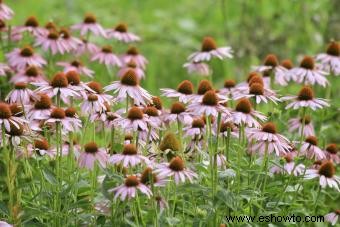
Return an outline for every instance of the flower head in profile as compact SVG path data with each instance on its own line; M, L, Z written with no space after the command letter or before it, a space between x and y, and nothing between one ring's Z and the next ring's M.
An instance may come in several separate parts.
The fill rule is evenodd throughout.
M325 87L327 86L329 82L328 81L325 77L328 73L319 69L316 66L313 58L309 56L305 56L302 60L299 67L294 68L289 71L290 76L294 81L298 83L302 83L306 85L312 85L317 84L323 86L321 87Z
M169 163L163 163L159 164L155 170L155 173L159 174L159 176L163 177L169 177L173 176L176 184L183 183L188 179L191 183L193 182L194 178L198 177L196 173L186 167L184 162L183 159L178 156L174 157L173 157Z
M223 119L221 123L220 122L219 131L220 135L223 137L227 138L229 136L228 131L230 131L230 136L235 137L233 138L238 138L239 134L239 130L235 124L231 121L227 119ZM214 132L216 136L218 130L217 125L214 125Z
M74 50L75 55L78 56L84 55L86 54L90 54L92 56L94 54L99 52L100 50L100 49L97 45L93 43L88 41L88 40L83 38L79 44L78 43L77 49Z
M188 112L184 104L180 102L175 102L171 105L170 112L168 113L164 113L163 118L164 122L167 123L176 122L180 121L178 122L188 125L186 124L191 124L192 118L192 114Z
M262 155L264 155L266 151L269 154L275 152L277 156L281 156L286 155L288 151L289 152L291 148L289 144L289 140L285 137L277 132L276 126L273 122L268 122L263 125L261 129L254 128L247 131L247 137L249 141L255 141L255 145L251 144L249 146L249 151L252 153L258 152Z
M48 31L48 33L41 35L39 35L36 37L35 46L41 46L42 49L47 52L49 51L54 55L59 54L63 54L68 51L67 50L65 47L63 40L60 37L60 35L58 31L56 30L52 30L52 29Z
M124 63L122 67L119 70L117 74L119 78L123 77L127 72L127 71L132 70L134 71L139 81L145 77L145 73L144 73L143 69L139 68L136 63L133 60L128 63Z
M34 66L29 66L24 69L20 70L13 75L10 80L10 82L15 83L39 83L46 82L46 78L43 73L43 70L38 67Z
M303 143L300 149L301 149L301 154L306 156L306 157L310 159L321 160L325 159L326 157L325 153L318 147L318 141L316 137L314 136L308 136Z
M145 70L146 66L148 63L147 59L142 55L140 54L138 49L136 47L132 46L126 52L126 53L121 56L121 58L122 62L126 64L132 61L134 61L137 67L142 69Z
M289 132L293 132L297 131L297 132L300 136L302 132L302 127L303 129L303 135L306 136L311 136L315 135L314 126L312 122L311 116L307 115L302 118L293 118L288 121L288 130Z
M149 119L148 119L146 114L144 114L142 110L138 107L134 106L128 110L127 117L125 118L118 118L115 120L117 124L125 130L131 130L136 131L139 129L144 131L148 130L148 125Z
M102 64L106 64L104 65L109 66L115 67L114 66L120 67L122 66L122 62L121 61L117 55L113 53L112 47L108 45L101 47L101 50L98 51L92 55L91 60L92 61L97 61Z
M158 175L159 174L154 173L153 169L150 167L148 167L144 169L140 176L140 182L144 184L145 185L152 185L158 187L162 187L166 185L168 181L167 179L163 177L163 178Z
M82 99L86 99L88 94L91 93L97 93L89 87L88 84L86 84L80 80L80 75L75 71L69 71L66 73L66 77L70 88L78 93L78 95L73 98ZM91 85L91 82L90 83Z
M340 208L339 210L335 210L334 212L329 213L324 216L325 220L333 225L333 226L338 222L340 214Z
M188 125L185 127L183 129L185 135L194 138L198 138L203 135L205 134L205 122L202 118L198 117L193 119L191 125Z
M108 38L113 38L117 40L125 43L129 43L136 42L140 41L140 37L135 34L128 31L128 27L127 24L123 23L120 23L111 29L107 29L106 31Z
M66 103L68 103L69 98L79 96L79 95L76 91L71 88L68 82L68 80L66 76L63 72L59 72L55 74L50 82L32 83L34 85L38 87L35 91L37 93L44 93L46 94L50 97L54 97L58 95L59 95L62 100Z
M223 88L219 89L219 93L222 95L226 95L229 98L233 97L235 94L236 88L236 84L235 80L229 79L227 80L225 80Z
M223 59L228 58L232 58L233 56L231 47L218 47L215 41L212 37L204 37L202 44L201 51L194 52L194 53L189 56L188 59L191 62L200 62L209 61L213 58Z
M42 93L38 93L35 98L35 102L32 105L28 106L27 113L27 118L31 120L44 120L48 119L54 107L52 104L52 102L51 98L47 95Z
M134 102L134 104L139 105L146 105L151 102L151 95L144 89L139 85L139 81L136 74L134 70L130 70L125 73L125 75L121 77L120 81L115 81L111 84L105 87L104 88L105 91L109 91L113 90L113 93L117 95L117 100L120 101L126 100L128 98L132 98Z
M316 61L320 62L321 66L321 70L322 69L335 75L335 76L339 76L340 74L340 46L339 42L336 42L334 41L330 43L327 48L326 53L322 53L317 55L316 57Z
M13 17L14 13L13 10L6 5L3 0L1 1L0 2L0 20L9 20Z
M6 64L2 63L0 63L0 77L2 76L6 76L8 72L11 72L12 71L10 67Z
M233 122L237 125L241 125L242 124L248 127L253 127L260 128L261 126L262 125L258 122L260 121L264 121L268 118L259 112L254 110L253 110L252 106L250 102L247 98L241 98L237 103L235 110L231 113Z
M122 202L123 201L127 199L135 198L136 194L139 190L149 198L152 196L152 191L145 185L141 183L137 176L133 175L131 175L126 177L124 184L123 184L119 186L108 190L108 192L112 192L115 194L114 199L120 198Z
M16 48L11 52L7 54L6 55L7 60L9 65L14 68L18 70L23 70L29 65L33 65L39 67L45 66L47 62L39 55L35 53L33 49L29 46L24 46L26 47L20 48L22 49Z
M336 164L340 164L340 155L339 150L337 144L333 143L331 144L329 144L326 146L325 153L327 159L332 161Z
M24 105L28 104L31 102L31 98L35 96L35 95L31 89L27 88L27 84L23 82L17 82L19 83L15 83L14 88L12 91L10 91L5 100L10 103L18 103Z
M283 166L276 166L272 167L270 171L273 173L287 174L291 175L292 174L295 176L299 176L303 174L305 170L305 166L302 164L296 164L294 161L294 157L295 155L291 152L290 152L283 156L284 162Z
M108 36L102 26L98 23L96 18L95 15L91 14L92 13L87 13L84 18L82 23L76 24L71 27L72 30L79 30L81 35L81 36L85 36L89 33L91 33L97 36L101 36L105 38Z
M307 169L305 175L305 179L308 179L319 178L319 183L322 188L326 188L327 186L331 188L335 188L338 191L340 191L339 187L340 183L340 177L335 175L336 173L335 167L331 161L326 161L321 164L321 165L318 170L314 169Z
M149 160L144 156L138 153L137 147L133 144L125 144L123 150L121 154L115 154L110 157L109 162L112 164L117 165L121 165L125 167L133 167L141 163L148 163Z
M59 35L61 40L64 47L64 51L68 53L72 51L75 51L78 47L78 45L82 44L82 41L79 39L71 35L71 34L68 28L61 28L59 31Z
M149 119L149 120L148 124L152 127L151 128L155 129L156 128L160 128L163 124L163 120L162 122L161 116L162 112L155 107L153 106L146 106L148 107L144 107L143 110L144 114L146 114Z
M11 127L14 131L14 128L20 129L25 122L26 124L26 121L19 117L13 116L12 112L9 105L6 103L4 103L0 102L0 125L1 129L3 126L7 131L11 131Z
M194 87L191 81L187 80L184 80L178 85L176 90L169 88L164 88L160 89L162 93L163 96L170 98L175 98L179 100L177 101L184 103L188 103L190 100L194 91Z
M227 116L231 116L229 111L226 107L221 104L223 104L227 102L227 98L221 99L220 98L214 90L208 90L203 96L199 102L192 102L192 103L188 105L188 111L193 114L191 115L196 115L203 116L201 115L217 117L219 113L220 114L223 114Z
M214 89L210 81L205 79L204 79L199 82L196 93L192 94L189 101L193 103L201 101L204 95L207 91L214 90ZM226 98L218 93L217 94L221 100L225 99Z
M200 76L209 76L211 74L212 70L210 69L209 65L203 62L188 62L183 65L183 67L187 69L188 74L192 74Z
M103 148L99 148L95 142L90 142L84 145L84 152L81 152L80 156L78 158L78 163L80 167L83 167L89 169L93 169L94 166L97 160L101 167L105 168L108 160L108 156L106 150Z
M45 28L39 26L39 24L38 19L34 16L29 16L26 20L24 24L21 26L17 26L13 28L13 34L20 34L21 38L22 37L22 33L27 32L30 34L31 34L36 37L39 35L42 35L46 33L46 29L43 29Z
M33 136L29 131L27 127L27 125L28 121L24 120L21 120L21 122L9 121L9 130L5 125L5 136L7 136L9 137L9 141L14 147L18 147L21 143L23 140L27 142L30 142L31 140L31 136ZM1 122L1 118L0 120Z
M289 96L283 97L280 99L284 101L287 100L294 100L286 106L286 109L293 108L293 109L297 109L306 107L310 108L315 111L317 109L321 109L329 106L329 104L325 99L317 98L314 97L314 92L311 87L305 86L299 92L297 96Z

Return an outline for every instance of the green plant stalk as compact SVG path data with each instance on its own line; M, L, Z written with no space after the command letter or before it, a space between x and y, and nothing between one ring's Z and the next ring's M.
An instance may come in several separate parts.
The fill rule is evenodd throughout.
M111 132L111 146L110 153L113 154L114 152L114 145L115 133L115 129L112 125Z

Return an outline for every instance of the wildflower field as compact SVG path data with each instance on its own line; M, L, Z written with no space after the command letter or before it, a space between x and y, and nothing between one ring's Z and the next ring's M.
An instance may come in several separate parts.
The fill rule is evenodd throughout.
M92 1L72 0L0 0L0 227L17 226L274 226L340 226L340 177L338 167L340 163L339 145L340 141L340 0L301 1L241 0L182 0L178 1L134 0L127 1L111 0Z

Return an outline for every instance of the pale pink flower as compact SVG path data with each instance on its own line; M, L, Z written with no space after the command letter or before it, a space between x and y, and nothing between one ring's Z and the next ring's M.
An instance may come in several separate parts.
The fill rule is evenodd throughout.
M16 48L11 52L5 55L10 66L18 70L22 70L26 68L27 66L32 65L39 67L46 65L46 61L39 55L35 53L34 54L34 50L29 46L27 46L23 48L22 49Z
M314 60L312 57L306 56L305 56L303 60L301 62L299 67L292 68L289 72L290 76L294 81L298 83L302 83L306 85L311 85L318 84L324 87L326 87L329 83L325 76L325 75L329 74L328 73L319 69L315 66Z
M58 53L63 54L68 51L66 49L63 41L60 37L59 33L55 30L49 30L49 32L45 34L37 36L35 42L35 46L41 46L41 47L44 51L49 52L49 51L54 55Z
M105 149L103 148L99 148L95 142L90 142L86 144L85 144L83 153L82 151L78 158L78 163L80 167L83 167L91 170L93 169L96 162L97 160L99 164L99 165L104 168L106 167L108 159L108 155Z
M0 101L0 128L4 127L7 131L11 131L11 128L13 128L13 126L18 129L20 129L24 123L26 123L27 122L23 119L19 117L13 116L9 105L6 103L1 103Z
M178 122L180 122L186 125L191 124L192 120L192 116L191 113L187 112L186 108L183 103L179 102L174 102L171 107L169 113L164 113L162 117L165 123Z
M310 159L321 160L325 159L326 157L325 153L317 146L318 144L317 138L314 136L308 136L304 142L303 143L300 149L301 150L301 154L306 156L306 157Z
M327 48L326 53L322 53L317 55L316 57L316 61L319 61L321 64L321 69L331 73L335 75L335 76L339 76L340 74L340 44L337 42L334 41L330 43Z
M0 63L0 78L2 76L6 76L8 71L9 73L11 71L10 67L6 64L2 63Z
M277 57L273 54L268 54L270 55L267 55L264 61L264 64L259 66L255 66L253 67L254 71L263 73L265 72L269 74L273 74L274 75L274 79L276 83L282 86L286 86L288 83L288 82L285 75L287 74L288 70L284 67L280 65L279 64Z
M14 84L14 89L10 91L5 100L6 101L10 103L17 103L25 105L30 103L31 102L31 98L35 96L35 95L31 89L27 88L27 84L22 82L21 82Z
M146 167L143 172L140 174L139 179L140 177L140 182L145 185L152 185L156 187L164 187L169 181L165 177L161 177L159 174L155 173L151 167Z
M121 67L122 65L122 63L118 56L113 53L112 48L113 47L106 45L108 46L103 46L101 50L93 54L91 58L91 61L99 61L99 63L104 64L107 66L114 66Z
M276 166L272 167L270 171L273 173L289 174L289 175L293 174L295 176L299 176L303 174L305 170L305 166L302 164L295 164L294 159L293 161L293 156L291 153L287 153L284 157L285 162L282 167Z
M136 198L135 197L138 192L137 191L137 189L139 190L149 198L152 196L152 192L148 187L143 184L138 180L137 176L131 175L126 177L124 184L114 188L113 188L107 191L109 192L113 192L115 194L114 199L120 198L122 202L123 201L126 199Z
M233 122L237 125L239 125L243 124L248 127L253 127L260 128L261 126L259 122L260 121L264 121L268 118L259 112L254 110L253 111L251 104L249 100L245 98L241 98L238 102L234 111L231 113Z
M149 124L151 128L155 129L156 128L160 128L163 124L163 122L161 116L162 112L155 107L153 106L148 106L144 108L143 109L144 114L146 114L149 120L148 123Z
M330 144L326 146L325 152L324 150L327 159L332 161L336 164L340 164L340 155L339 150L337 144Z
M188 57L188 60L192 62L198 62L209 61L212 59L211 58L215 57L221 60L227 58L232 58L233 56L231 47L217 47L215 40L211 37L205 37L203 40L202 44L201 51L195 52Z
M159 207L160 211L162 212L163 210L168 208L169 206L165 199L164 198L160 196L156 196L155 199L156 199L157 207Z
M185 127L183 129L185 135L194 138L200 138L198 137L204 135L206 130L205 127L205 123L203 119L201 118L194 118L192 121L191 125L188 125Z
M12 9L7 6L7 5L2 2L4 1L1 1L0 4L0 19L3 20L9 20L13 17L14 13ZM10 225L9 225L7 226L12 226ZM4 227L6 227L5 225Z
M33 85L39 87L34 91L37 93L43 93L48 95L49 97L60 96L64 103L68 103L70 97L76 97L80 95L77 92L71 88L68 82L68 80L65 74L61 72L55 74L50 83L46 82L36 83L37 82L32 83Z
M148 63L147 59L142 55L141 55L136 47L130 47L126 52L125 54L121 56L121 61L126 64L132 61L134 61L137 67L142 69L145 70L146 66Z
M224 155L219 153L219 154L216 155L216 163L217 167L222 168L220 169L225 169L227 164L227 160L225 156Z
M194 91L194 87L192 83L188 80L183 80L178 86L176 90L168 88L164 88L160 89L161 92L163 96L170 98L175 98L179 100L177 101L184 103L184 104L188 103L191 99Z
M88 33L92 33L97 36L101 36L105 38L108 36L102 26L98 23L97 22L96 17L92 14L86 14L84 19L83 22L72 26L71 29L74 30L79 30L82 37L88 35Z
M319 98L314 98L314 94L313 90L309 87L306 86L302 88L297 96L290 96L282 97L281 99L282 101L289 100L293 100L292 102L287 105L285 109L287 109L291 108L296 109L308 107L315 111L317 109L321 109L325 107L329 107L330 106L327 100Z
M91 89L88 85L81 81L80 78L79 74L75 71L69 71L66 73L66 77L69 85L68 87L73 90L77 92L78 95L76 96L71 96L77 99L87 99L88 93L96 93L95 91ZM69 103L69 100L68 102L65 103ZM91 81L90 84L92 84Z
M203 116L201 115L208 116L218 117L218 114L222 114L228 117L232 116L231 115L229 111L223 104L227 102L227 98L225 97L222 99L217 95L215 91L211 90L205 93L199 102L193 102L187 106L187 111L194 115L198 116L196 115Z
M228 98L232 98L236 93L236 84L235 80L225 80L224 85L224 87L220 89L219 90L219 94L227 96Z
M4 221L0 221L0 226L3 227L13 227L13 225L9 224L8 223ZM1 5L0 6L4 4L0 3ZM1 14L0 13L0 15L1 15Z
M128 28L126 24L122 23L119 23L115 28L111 29L107 29L106 31L108 38L113 38L119 41L126 43L130 43L140 41L140 37L139 37L133 33L129 32L128 33Z
M99 52L100 50L100 48L96 45L93 43L92 43L85 39L81 39L82 42L78 44L77 48L74 51L75 55L80 56L84 54L89 53L91 55L92 55Z
M161 177L169 177L173 176L176 184L183 183L188 179L191 184L195 178L198 178L198 175L191 170L185 167L185 163L179 156L175 156L170 162L171 163L162 163L158 165L154 172L158 174Z
M304 136L306 137L315 135L314 126L311 120L311 117L309 116L305 116L304 119L300 118L293 118L288 121L288 131L291 132L297 131L298 134L301 135L303 122L304 122L303 133Z
M27 118L31 120L44 120L48 119L50 115L53 108L54 108L52 104L51 98L45 94L41 94L41 92L39 95L38 93L35 101L36 102L31 105L27 106Z
M124 64L119 70L117 73L118 77L120 78L124 76L129 70L133 70L135 73L139 81L145 77L145 73L144 73L143 69L139 68L134 61L130 61L129 63L124 63Z
M237 93L234 93L233 99L238 100L236 99L245 98L254 98L257 104L262 103L260 102L268 103L268 101L271 101L276 104L281 101L280 99L276 97L276 93L270 89L269 88L265 88L263 84L255 82L247 84L250 86L246 87L239 88Z
M125 167L133 167L141 163L148 163L149 161L146 157L138 153L136 146L133 144L126 144L121 154L115 154L113 155L109 158L109 162L114 165L121 165Z
M97 97L99 102L103 104L106 103L110 105L114 100L113 96L106 94L104 89L102 87L101 83L95 81L91 81L91 82L86 83L87 87L91 90L85 89L89 91L89 93L94 93Z
M94 71L90 69L83 65L81 61L77 60L74 60L70 62L58 62L57 65L63 67L64 74L70 71L75 71L79 74L81 75L85 75L92 78L94 73Z
M29 66L25 69L15 73L14 76L11 77L10 82L15 83L38 83L46 82L46 78L44 75L42 70L35 66Z
M118 118L115 120L117 124L118 125L125 130L131 130L136 131L139 129L145 131L149 130L148 129L148 125L149 119L148 119L146 114L143 114L142 110L139 108L135 106L134 106L129 109L129 110L126 118Z
M335 210L335 211L325 215L324 217L327 222L332 223L330 224L334 226L337 222L338 222L340 214L340 210Z
M51 153L53 153L49 143L48 142L45 138L37 138L39 139L35 139L31 145L30 143L27 147L28 153L29 151L30 156L34 156L36 154L40 156L48 155L48 156L52 158L55 156Z
M209 76L212 72L208 64L201 62L188 62L183 65L183 67L187 69L188 74L193 74L201 76Z
M336 172L333 163L330 161L325 161L320 167L318 170L314 169L310 169L306 170L304 179L308 179L319 178L319 183L322 188L326 188L328 186L331 188L335 188L336 190L340 192L339 186L340 184L340 177L335 175Z
M34 35L32 36L35 36L42 35L46 33L46 30L38 25L40 24L35 16L31 16L27 18L24 25L22 26L17 26L13 28L12 33L15 34L20 34L20 39L22 38L21 34L25 32L27 32Z
M79 39L71 35L68 29L66 28L61 28L59 32L59 36L62 42L60 43L63 45L64 49L64 51L68 53L77 49L79 45L83 44L81 43L83 42Z
M264 124L261 129L254 128L247 130L247 139L250 141L255 141L255 144L253 144L249 143L249 148L250 153L253 153L258 152L262 155L263 155L267 152L269 154L275 152L277 156L281 156L284 155L291 150L288 139L280 134L277 133L276 126L271 122L267 122L269 123Z
M90 115L94 113L106 111L106 109L105 102L104 102L100 99L99 99L97 94L88 94L87 99L84 100L81 105L81 112L85 115Z
M152 96L144 89L139 85L139 82L137 76L135 72L131 70L130 70L126 72L126 73L121 79L120 81L115 81L109 85L105 87L104 88L105 91L109 91L113 90L113 93L117 95L117 101L122 101L127 99L128 98L132 98L134 102L134 104L139 105L145 105L152 102L151 101Z
M77 110L75 108L71 107L70 107L66 109L65 110L65 118L68 122L67 126L66 124L65 126L67 131L70 132L76 132L81 130L82 126L82 122L77 113Z
M228 136L228 129L230 129L230 136L235 137L233 138L238 138L239 134L239 130L233 122L228 119L223 119L220 125L219 132L222 137L227 138ZM214 130L213 132L215 136L217 133L217 124L214 124Z
M79 123L76 118L72 118L66 117L66 114L64 109L60 108L54 108L51 112L51 113L49 117L44 123L45 124L49 124L53 126L57 125L55 124L60 124L62 127L62 132L66 133L71 132L75 132L77 128L77 125ZM75 126L76 124L76 127L73 126Z

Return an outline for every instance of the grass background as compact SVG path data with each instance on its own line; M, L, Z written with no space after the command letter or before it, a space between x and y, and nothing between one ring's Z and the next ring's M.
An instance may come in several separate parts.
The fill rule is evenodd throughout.
M325 43L331 40L340 40L340 15L336 9L340 9L340 1L336 0L303 1L291 0L282 1L278 0L179 0L175 1L157 0L101 0L95 1L73 0L9 0L5 2L15 11L16 15L11 23L15 25L22 24L28 16L35 15L44 24L51 20L62 26L68 26L82 21L83 15L88 12L94 13L101 24L106 28L114 26L120 22L125 22L129 25L129 29L142 37L143 42L137 45L150 62L147 71L147 79L143 82L143 86L155 94L159 93L158 88L167 87L175 87L181 80L190 78L182 66L189 54L200 48L202 37L209 35L214 37L219 45L231 45L235 52L235 58L221 63L213 64L214 74L214 82L221 84L225 78L233 78L239 81L245 79L251 65L259 64L267 53L276 53L280 59L289 58L296 62L304 55L312 55L325 50ZM106 71L99 71L98 80L107 81ZM127 47L115 47L118 53L124 51Z

